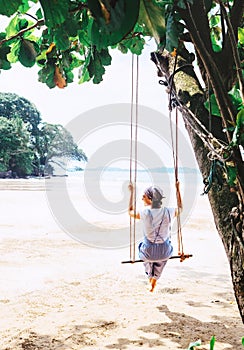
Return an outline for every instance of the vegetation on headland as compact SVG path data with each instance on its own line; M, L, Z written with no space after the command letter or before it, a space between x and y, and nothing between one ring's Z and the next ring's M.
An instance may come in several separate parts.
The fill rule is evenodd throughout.
M243 0L80 0L59 0L53 1L39 0L12 0L11 2L2 0L0 4L0 14L10 17L9 24L4 32L0 33L0 69L10 70L12 64L18 61L25 67L39 66L39 80L51 88L58 87L63 88L73 81L75 68L79 68L80 83L90 80L96 84L102 81L106 66L111 64L110 50L116 47L123 53L131 52L138 55L142 52L146 37L154 38L159 50L153 53L152 57L169 95L170 109L178 108L182 114L202 176L208 181L207 192L218 232L222 240L229 262L234 290L241 317L244 322L244 163L241 153L244 146L244 80L243 75L244 45ZM200 77L195 74L193 60L198 64Z
M0 177L26 177L27 175L42 176L45 174L52 174L54 164L62 166L62 158L70 160L85 161L87 160L85 153L74 143L72 135L61 125L45 123L41 121L41 117L39 112L31 102L24 98L11 93L0 93Z

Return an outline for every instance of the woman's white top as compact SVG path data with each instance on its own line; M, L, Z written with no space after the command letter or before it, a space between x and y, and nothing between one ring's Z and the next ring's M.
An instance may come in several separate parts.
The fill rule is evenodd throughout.
M171 230L171 225L173 221L175 214L175 208L161 207L163 208L151 209L147 208L140 212L140 217L142 221L142 225L143 235L150 241L154 243L162 243L167 240L170 236Z

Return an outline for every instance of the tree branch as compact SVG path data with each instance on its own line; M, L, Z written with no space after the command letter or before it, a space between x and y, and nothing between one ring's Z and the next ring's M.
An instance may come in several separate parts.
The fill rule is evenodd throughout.
M243 17L244 7L244 1L242 0L235 0L232 8L230 12L230 19L234 33L236 34L241 22Z
M4 39L1 41L0 42L0 46L5 43L16 38L20 37L26 32L35 28L39 26L43 26L45 22L44 20L40 20L38 21L34 24L31 26L24 29L23 29L16 34L6 39Z
M200 57L205 70L208 76L217 99L219 108L221 112L223 122L226 129L228 129L228 125L230 121L235 122L231 103L228 95L225 88L222 76L211 52L212 50L209 52L204 42L200 33L199 24L193 14L189 3L187 3L187 7L188 11L184 19L190 29L189 32L191 33L192 41ZM227 135L229 142L233 139L231 135L227 130Z
M237 75L239 82L240 90L243 103L244 103L244 80L242 75L242 71L240 58L237 49L237 43L233 27L231 22L228 16L226 9L221 0L218 0L219 6L220 4L221 10L222 12L228 28L228 34L230 39L230 43L234 59L236 67Z
M232 51L231 45L232 45L231 41L230 36L225 34L225 39L222 46L222 51L216 55L216 60L218 60L218 66L224 77L224 83L228 90L230 90L236 77L233 73L234 57L230 53L231 49ZM233 5L231 8L228 3L223 5L222 9L224 8L225 12L228 12L228 17L233 29L234 37L237 38L237 34L238 28L241 25L244 8L244 4L243 0L235 0ZM221 10L222 16L223 14L223 10Z

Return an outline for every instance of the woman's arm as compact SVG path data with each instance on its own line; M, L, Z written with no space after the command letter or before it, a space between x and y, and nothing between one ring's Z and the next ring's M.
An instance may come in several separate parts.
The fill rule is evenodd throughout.
M128 188L130 192L130 198L129 202L128 211L129 216L133 218L140 219L140 214L135 212L134 207L134 187L132 183L130 183L128 187Z

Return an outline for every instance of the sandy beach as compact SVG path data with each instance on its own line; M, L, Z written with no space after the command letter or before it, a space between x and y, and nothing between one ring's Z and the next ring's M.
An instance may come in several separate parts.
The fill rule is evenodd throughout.
M178 259L169 261L154 293L149 293L149 286L141 264L120 264L129 257L129 247L118 249L101 249L92 248L73 239L61 229L52 214L47 203L44 181L16 180L1 180L0 185L1 194L0 209L1 216L0 245L1 252L0 261L0 350L39 350L124 349L128 350L141 349L187 349L190 343L201 339L202 345L196 349L209 349L209 342L212 336L216 337L215 350L242 350L241 339L244 335L244 329L238 310L233 292L228 263L222 244L215 228L207 197L199 195L188 222L183 226L184 234L185 252L193 254L192 258L180 263Z

